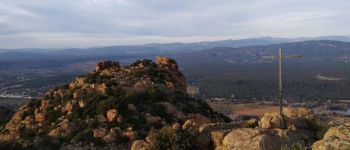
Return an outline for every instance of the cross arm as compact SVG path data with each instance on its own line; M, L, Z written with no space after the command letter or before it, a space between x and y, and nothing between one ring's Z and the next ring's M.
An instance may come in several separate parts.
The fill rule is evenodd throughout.
M283 56L283 58L301 58L301 55L286 55L288 56Z
M262 59L278 59L280 57L276 56L262 56Z

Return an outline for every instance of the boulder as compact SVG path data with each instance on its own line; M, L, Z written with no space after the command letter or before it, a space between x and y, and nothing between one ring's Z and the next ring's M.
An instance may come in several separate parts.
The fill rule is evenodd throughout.
M264 114L259 123L260 128L271 129L280 128L301 129L306 129L310 128L310 123L316 119L316 118L312 110L304 108L292 108L288 107L283 109L283 120L282 118L278 112L268 113Z
M61 137L68 137L74 134L75 133L77 128L76 128L75 124L66 119L65 119L60 123L59 123L57 128L51 130L48 134L48 136L56 138Z
M61 134L60 130L57 128L53 129L48 133L48 136L55 138L58 138Z
M290 146L297 143L303 146L308 142L307 140L311 139L311 136L302 131L300 132L278 129L272 129L250 128L238 128L240 129L235 129L229 132L224 138L221 148L225 150L232 150L230 149L239 150L279 150L283 146ZM215 143L220 144L220 141Z
M73 94L73 98L76 99L82 96L85 92L85 90L83 89L78 89L80 90L76 90Z
M35 116L35 121L36 121L40 123L41 123L45 121L45 115L42 113L37 113Z
M197 124L192 120L187 120L184 124L183 123L182 130L186 131L194 135L195 134L199 133L199 128Z
M42 111L46 110L49 105L49 101L47 100L42 100L41 103L40 110Z
M225 136L229 133L229 130L217 130L219 131L214 131L210 133L211 140L212 142L214 147L221 146L223 145L223 141Z
M132 145L131 150L148 150L148 147L149 143L144 140L138 140L134 141Z
M104 123L108 120L102 115L98 115L97 118L98 122L103 123Z
M72 111L74 106L73 106L72 102L68 102L65 106L66 113L67 112L71 112Z
M129 140L134 140L138 137L138 133L136 131L128 130L123 132L123 136L127 137Z
M284 123L280 114L276 112L272 113L265 113L263 117L261 118L259 123L259 127L267 129L282 128L284 128Z
M111 143L115 141L117 136L117 132L116 134L115 130L110 130L110 132L106 134L103 138L104 142L107 143Z
M106 129L101 127L100 128L94 129L93 132L93 137L96 138L101 138L105 136L106 134Z
M189 114L187 115L187 119L189 119L196 123L196 125L201 126L199 125L207 124L211 123L211 119L202 115L202 114L197 113L195 114Z
M87 77L77 77L74 81L69 84L69 88L71 89L75 89L79 87L81 87L85 84L86 78Z
M132 88L133 91L137 93L143 92L144 91L148 88L149 88L150 85L147 84L142 82L138 82L134 84Z
M323 139L316 142L312 145L312 150L350 150L350 127L346 126L338 126L334 127L331 127L325 134Z
M86 104L85 105L85 101L81 100L79 102L79 106L80 108L84 108Z
M115 109L110 109L112 110L108 110L107 113L107 118L108 122L110 122L114 121L114 118L115 120L118 116L118 111Z
M101 83L103 84L92 84L91 83L90 88L94 89L97 93L102 94L106 93L107 87L105 83Z
M162 119L162 118L158 116L154 116L149 113L146 113L145 117L147 124L155 124L159 123Z

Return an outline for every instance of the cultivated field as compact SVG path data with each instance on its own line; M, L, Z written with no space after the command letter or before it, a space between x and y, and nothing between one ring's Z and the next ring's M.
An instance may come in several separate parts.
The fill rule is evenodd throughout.
M264 113L269 112L278 112L279 110L279 106L263 105L259 105L255 103L238 104L224 103L213 102L209 102L209 104L212 108L214 110L221 113L225 114L225 115L234 117L235 116L259 116L259 117L263 115Z

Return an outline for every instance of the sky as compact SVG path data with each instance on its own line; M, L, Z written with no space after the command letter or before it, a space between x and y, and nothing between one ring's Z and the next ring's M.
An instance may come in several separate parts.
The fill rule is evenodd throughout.
M118 45L126 45L150 43L185 42L208 41L230 39L238 39L270 36L287 38L300 37L333 36L350 36L350 2L346 0L0 0L0 48L50 48L83 47Z

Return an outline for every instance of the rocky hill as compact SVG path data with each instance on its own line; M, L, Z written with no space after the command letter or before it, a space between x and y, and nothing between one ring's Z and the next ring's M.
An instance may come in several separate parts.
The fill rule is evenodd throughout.
M322 150L350 150L350 123L337 124L332 127L318 118L311 110L304 108L283 108L283 116L276 112L266 113L260 120L254 119L243 122L232 122L224 116L213 111L204 101L190 98L186 92L186 80L178 69L178 65L174 60L164 57L157 57L156 61L146 60L140 60L128 66L121 67L118 62L102 61L96 65L96 70L87 75L78 77L70 83L50 91L37 100L33 100L19 109L8 123L0 127L0 149L78 149L157 150L198 150L301 150L305 149Z
M71 83L47 92L43 97L37 100L33 100L29 103L23 106L15 113L10 121L1 129L0 142L2 147L13 148L36 148L46 149L61 148L65 149L84 148L88 149L92 148L119 149L129 149L132 142L137 139L142 139L147 136L149 132L163 127L182 124L189 119L198 125L215 122L221 122L230 121L225 117L212 111L208 105L203 101L190 98L186 92L186 81L183 75L178 69L178 65L174 60L164 57L157 57L156 61L146 60L140 60L128 66L121 67L118 62L104 61L99 62L96 66L96 70L87 75L78 77Z

